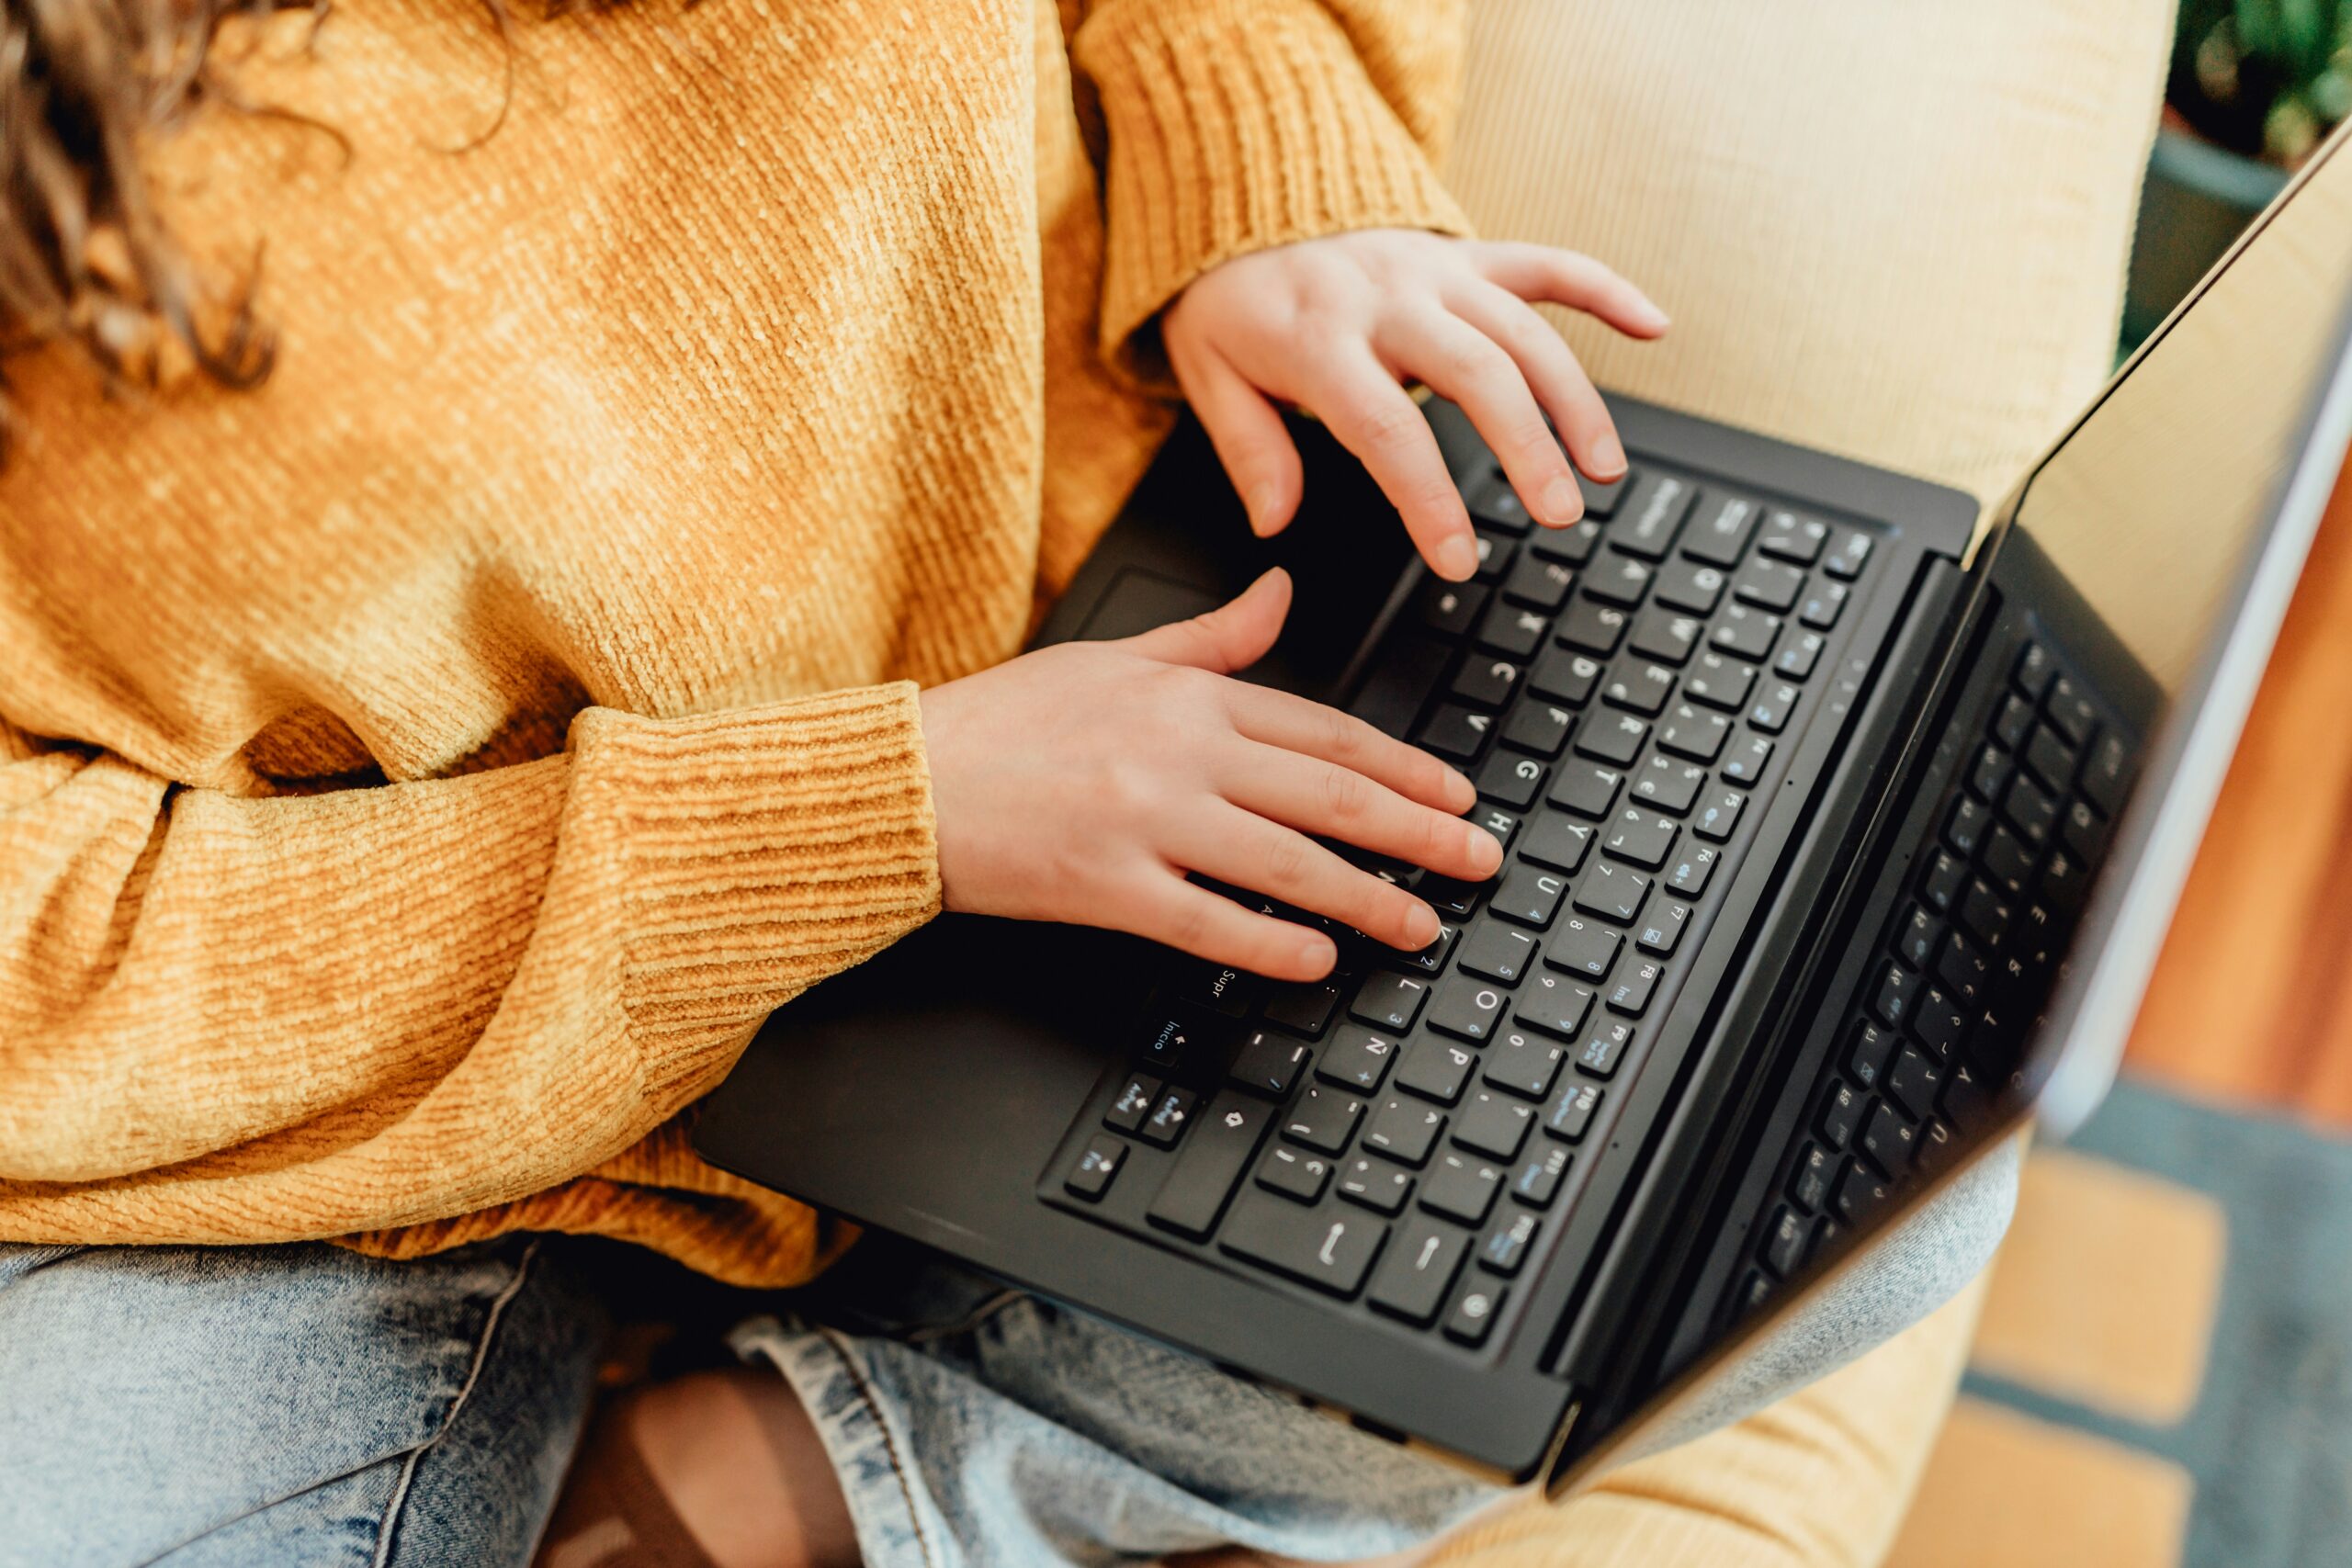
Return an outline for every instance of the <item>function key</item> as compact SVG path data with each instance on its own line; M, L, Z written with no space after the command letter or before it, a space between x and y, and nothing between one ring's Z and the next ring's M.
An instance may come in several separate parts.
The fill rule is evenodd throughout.
M1703 800L1695 809L1690 820L1692 831L1701 838L1718 842L1726 841L1735 831L1745 803L1746 796L1737 789L1724 789Z
M1751 733L1743 736L1732 748L1723 761L1722 773L1724 777L1736 783L1752 786L1762 780L1772 755L1775 744L1769 737Z
M1098 1200L1110 1185L1125 1157L1127 1146L1117 1139L1099 1135L1092 1138L1065 1178L1065 1188L1071 1194L1090 1201Z
M1556 1195L1560 1182L1572 1165L1573 1156L1571 1150L1546 1143L1532 1152L1510 1179L1510 1191L1521 1201L1539 1209L1547 1207Z
M2098 707L2069 676L2061 675L2051 685L2044 705L2050 721L2072 746L2079 748L2086 743L2098 728Z
M1870 535L1860 530L1849 529L1839 535L1823 562L1824 569L1833 577L1849 581L1858 577L1865 566L1873 547L1873 540Z
M1565 1087L1559 1096L1546 1111L1544 1121L1544 1130L1553 1136L1572 1144L1581 1141L1590 1130L1595 1117L1604 1099L1605 1089L1595 1084L1573 1081Z
M1688 897L1697 897L1703 890L1720 853L1716 850L1701 845L1688 845L1681 855L1674 857L1666 877L1666 885L1669 890Z
M1534 524L1523 502L1505 475L1497 470L1473 491L1469 500L1468 510L1480 526L1516 536L1526 534Z
M1943 836L1945 843L1957 854L1964 858L1973 857L1977 853L1992 823L1991 810L1987 806L1969 796L1963 795L1955 801L1946 823Z
M1826 644L1825 637L1817 631L1802 631L1783 647L1771 665L1775 673L1794 680L1803 680L1812 672Z
M1900 1026L1911 1013L1921 984L1917 977L1896 964L1889 963L1883 971L1877 990L1872 999L1871 1010L1878 1019L1889 1026Z
M1139 1075L1129 1075L1104 1117L1105 1124L1119 1131L1133 1133L1139 1128L1161 1092L1163 1086L1159 1078Z
M2012 671L2012 682L2030 702L2039 705L2056 673L2054 661L2046 648L2037 642L2029 641L2019 651Z
M1942 931L1941 923L1917 903L1910 906L1896 931L1894 945L1897 956L1911 968L1924 970L1932 957Z
M1760 509L1755 502L1738 497L1714 497L1700 508L1700 515L1683 547L1686 556L1716 566L1729 567L1737 564L1760 522Z
M1253 1032L1237 1055L1228 1072L1228 1081L1238 1088L1274 1100L1282 1100L1288 1095L1313 1055L1309 1045L1266 1032Z
M1389 1228L1374 1217L1331 1208L1309 1208L1261 1193L1248 1193L1240 1200L1218 1238L1220 1248L1337 1296L1351 1297L1359 1290Z
M1467 1235L1422 1214L1415 1214L1399 1229L1374 1280L1367 1299L1374 1308L1420 1327L1433 1322L1468 1250Z
M1794 568L1758 558L1749 562L1734 579L1733 592L1739 601L1784 614L1795 606L1805 584L1805 574Z
M1794 706L1802 696L1798 687L1786 682L1775 682L1747 708L1746 716L1750 727L1769 734L1777 734L1784 729Z
M1521 1212L1505 1215L1489 1233L1478 1249L1477 1261L1480 1268L1505 1277L1515 1275L1523 1262L1539 1232L1541 1223L1534 1214Z
M1602 1021L1597 1024L1577 1054L1576 1063L1579 1069L1597 1077L1607 1078L1612 1075L1634 1038L1634 1025L1621 1021Z
M1646 471L1636 478L1623 502L1610 536L1616 548L1661 560L1669 551L1696 498L1695 488L1683 479Z
M1631 1017L1638 1017L1647 1008L1662 973L1662 965L1656 961L1645 960L1631 964L1612 987L1604 993L1605 1005L1611 1010Z
M1784 1280L1800 1266L1813 1229L1813 1223L1785 1204L1779 1210L1768 1230L1760 1256L1767 1268Z
M1789 1186L1789 1197L1807 1213L1819 1213L1827 1203L1836 1162L1833 1156L1815 1144L1807 1141L1800 1153Z
M1878 1088L1896 1043L1896 1036L1865 1018L1857 1022L1851 1037L1848 1065L1852 1077L1866 1089Z
M1851 591L1844 584L1834 581L1816 583L1805 596L1798 611L1800 622L1807 627L1825 630L1834 626Z
M1967 788L1973 796L1987 803L1997 802L2007 784L2012 766L2007 753L1998 746L1988 742L1982 749L1969 776Z
M1477 615L1485 608L1490 591L1481 585L1451 583L1433 577L1425 579L1416 594L1414 615L1423 626L1444 637L1457 638L1466 636Z
M1967 880L1969 868L1962 859L1939 847L1931 854L1922 879L1922 896L1931 908L1941 913L1949 913Z
M1809 565L1817 559L1829 534L1828 525L1816 518L1803 515L1785 509L1770 509L1765 515L1757 547L1761 553L1803 565Z
M1465 1291L1448 1317L1443 1329L1447 1337L1468 1348L1476 1348L1487 1339L1508 1295L1507 1286L1481 1282Z
M1866 1105L1865 1099L1842 1081L1834 1084L1826 1094L1817 1122L1817 1128L1823 1139L1834 1149L1846 1149L1859 1129Z

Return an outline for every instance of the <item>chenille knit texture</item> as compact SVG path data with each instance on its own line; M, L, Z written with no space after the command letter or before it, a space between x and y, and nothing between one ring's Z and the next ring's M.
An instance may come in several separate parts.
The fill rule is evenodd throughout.
M143 149L160 208L213 277L262 259L260 308L283 346L269 381L244 393L183 378L153 394L114 394L62 346L7 361L17 436L0 478L0 1240L245 1244L318 1237L410 1256L523 1227L625 1237L737 1283L793 1284L828 1250L808 1209L702 1165L686 1146L686 1120L772 1010L922 924L942 900L916 692L1011 657L1136 479L1171 418L1152 323L1193 276L1234 254L1351 228L1463 226L1430 171L1460 64L1457 7L1427 0L1000 0L969 6L650 0L514 21L510 57L479 0L388 0L237 28L215 51L222 91Z

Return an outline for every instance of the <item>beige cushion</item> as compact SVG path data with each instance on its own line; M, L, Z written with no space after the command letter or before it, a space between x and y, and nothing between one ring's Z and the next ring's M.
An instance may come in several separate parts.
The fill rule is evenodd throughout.
M1564 316L1565 330L1602 387L1999 497L2097 389L2110 367L2141 170L2154 130L2173 0L1475 0L1464 120L1447 169L1451 184L1484 233L1572 245L1607 260L1646 288L1677 319L1665 343L1634 345ZM1892 1540L1962 1366L1978 1299L1973 1291L1894 1341L1740 1425L1631 1466L1562 1507L1524 1506L1442 1547L1432 1561L1453 1568L1788 1568L1877 1563Z
M1657 345L1631 344L1579 321L1566 333L1601 386L1955 485L1995 500L2097 389L2110 367L2141 170L2154 132L2174 0L1474 0L1464 115L1446 173L1482 232L1568 245L1603 258L1648 289L1675 318L1675 330Z

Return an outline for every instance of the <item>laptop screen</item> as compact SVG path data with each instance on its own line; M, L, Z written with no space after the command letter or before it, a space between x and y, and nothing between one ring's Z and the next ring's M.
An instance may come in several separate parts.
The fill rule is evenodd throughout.
M2028 1064L2028 1089L2047 1075L2041 1113L2062 1130L2088 1112L2111 1078L2345 446L2344 412L2325 400L2342 360L2347 293L2352 293L2352 152L2338 135L2191 299L2163 326L2027 482L2012 513L2156 680L2169 704Z

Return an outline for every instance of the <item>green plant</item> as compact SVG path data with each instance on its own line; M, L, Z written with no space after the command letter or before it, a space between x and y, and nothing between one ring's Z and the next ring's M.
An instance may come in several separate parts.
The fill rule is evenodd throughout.
M2198 131L2225 147L2290 165L2309 152L2336 123L2352 117L2352 0L2182 0L2167 96L2173 107Z

